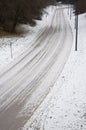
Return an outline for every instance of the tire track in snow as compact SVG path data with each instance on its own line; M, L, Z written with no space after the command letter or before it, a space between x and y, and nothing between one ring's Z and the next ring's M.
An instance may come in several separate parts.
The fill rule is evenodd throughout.
M16 75L14 75L15 74L15 71L13 70L14 73L13 74L13 76L15 76L15 77L19 75L20 77L19 78L12 79L13 78L11 74L11 78L8 77L8 80L6 80L6 82L4 81L4 78L3 79L4 84L2 84L4 86L5 83L7 85L8 84L10 88L10 86L16 82L16 79L18 80L18 82L17 83L19 83L19 79L20 79L20 82L22 79L20 79L21 78L21 76L19 72L17 72L17 74ZM46 45L43 48L41 48L41 50L38 52L37 56L36 54L34 54L35 55L35 58L33 60L31 58L32 62L34 62L34 60L36 59L36 57L40 55L40 52L44 54L44 52L47 52L48 47L50 46L50 44L47 44L47 43L49 43L49 40L46 42ZM6 90L0 92L2 93L0 96L2 96L2 94L4 95L9 92L7 92L8 90L7 90L8 89L6 85ZM50 31L51 33L50 33L50 38L52 36L53 32L51 28L49 28L49 30L47 32L49 32ZM24 69L24 73L22 73L22 75L25 75L26 72L24 68L28 65L29 66L30 64L25 64L26 65L24 68L22 68L22 71ZM39 60L43 60L41 59L42 56L41 57L39 57L39 60L37 60L37 63ZM20 64L19 64L19 71L22 72L20 68ZM34 67L32 67L32 64L31 64L30 68L27 69L31 69L31 67L34 68ZM12 81L12 84L10 84L10 80ZM28 58L31 57L28 55ZM13 89L12 87L10 89ZM24 62L26 63L27 61ZM25 80L26 77L24 79ZM46 35L45 36L46 37ZM43 42L45 42L43 41ZM44 52L43 51L44 50ZM13 81L14 80L14 82ZM44 49L45 49L45 50ZM36 65L35 65L36 66ZM36 68L36 67L35 67ZM17 70L18 71L18 70ZM31 72L32 73L32 72ZM18 73L19 73L19 74ZM30 75L30 74L29 74ZM21 83L20 83L21 84ZM14 86L13 87L14 87ZM6 93L5 93L6 92Z
M65 47L64 41L65 43L66 31L67 33L66 26L67 28L66 22L62 23L63 17L62 11L58 13L56 10L53 20L53 23L51 24L51 28L43 34L44 35L43 39L47 37L45 36L48 36L49 40L45 40L47 41L44 47L37 53L40 54L35 57L35 58L33 58L31 66L32 68L32 69L31 72L29 67L29 71L23 69L25 73L21 73L23 74L20 76L21 72L20 70L18 81L14 80L14 82L12 82L12 80L6 80L8 81L7 85L5 82L6 88L8 83L9 89L6 93L5 91L8 89L5 90L2 96L0 107L1 111L2 111L0 115L0 125L2 129L3 130L7 129L12 130L16 130L24 125L24 124L27 120L27 119L31 117L33 113L37 108L46 96L48 94L50 87L52 87L54 83L56 78L51 82L48 81L49 85L46 84L48 82L46 82L49 76L49 75L52 71L52 69L54 65L58 60L59 54L60 56L60 50L62 53L63 47ZM59 23L61 24L56 24L57 20L58 20L57 17L59 15L61 17ZM19 117L17 117L17 116L19 112L23 115ZM60 32L59 31L58 35L56 34L58 27ZM38 56L38 58L36 62L33 61L36 60L34 59ZM21 109L25 104L25 108L21 110ZM54 47L53 42L54 40L55 45ZM4 121L5 125L4 127L3 123ZM34 48L34 52L35 50L37 48ZM29 62L26 64L29 65ZM44 48L44 52L43 54L43 50ZM52 79L50 76L50 80ZM11 85L9 82L11 81ZM14 85L12 88L12 84ZM45 84L46 85L46 86L44 89ZM33 67L32 67L32 63L33 64ZM28 55L27 55L28 57L30 56ZM58 63L57 66L59 66ZM9 115L9 117L6 116ZM5 121L9 120L8 121L8 122ZM59 25L60 27L57 26ZM49 33L50 30L50 35ZM9 70L8 73L9 75ZM21 79L19 78L21 77ZM43 91L43 93L41 92ZM25 115L24 113L25 111ZM14 75L15 77L15 74ZM3 78L4 80L4 77ZM20 82L19 80L20 79ZM43 90L42 89L43 87Z

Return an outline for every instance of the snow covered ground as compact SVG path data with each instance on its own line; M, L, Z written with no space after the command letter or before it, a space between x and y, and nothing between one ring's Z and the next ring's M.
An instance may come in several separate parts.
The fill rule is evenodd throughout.
M84 14L79 16L79 33L78 46L78 50L76 53L74 50L74 43L73 45L69 59L64 68L64 69L61 74L57 80L57 81L44 101L29 120L27 122L24 126L24 127L17 129L20 130L86 130L86 43L86 18L86 14ZM38 24L34 29L30 28L30 31L26 34L20 37L12 38L1 38L0 41L0 69L4 68L7 64L14 60L15 62L17 57L22 55L22 51L23 52L29 48L33 43L31 41L37 35L40 30L40 27L44 27L46 23L48 24L50 23L51 15L52 15L54 10L50 8L47 10L51 13L50 14L48 18L46 13L43 18L43 22L38 22ZM67 14L68 10L64 9L65 16L69 21L70 25L71 25L73 33L75 36L74 23L74 17L72 14L72 17L71 22L68 15ZM11 57L10 51L10 47L9 45L11 41L14 44L12 45L13 51L13 60ZM28 34L29 32L29 36L28 38ZM26 29L29 30L29 28Z
M78 52L74 51L75 46L75 42L74 42L69 59L64 68L64 69L59 78L55 84L55 85L51 91L51 92L44 101L43 103L33 116L27 123L24 127L23 130L86 130L86 14L84 14L79 16L79 26L78 45ZM65 16L68 18L72 28L74 36L75 36L74 24L74 20L75 18L72 13L72 17L71 22L68 15ZM66 15L67 14L67 10L65 10Z

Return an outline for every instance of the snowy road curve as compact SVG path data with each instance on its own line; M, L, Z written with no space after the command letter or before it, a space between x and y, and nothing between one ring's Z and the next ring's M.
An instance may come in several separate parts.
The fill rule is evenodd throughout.
M62 70L66 61L67 61L70 51L72 44L72 32L69 24L66 18L65 19L65 14L63 13L63 9L57 10L59 9L56 9L53 14L52 19L49 25L47 25L39 32L37 36L32 42L32 46L28 47L26 52L25 52L17 59L15 63L13 63L6 68L6 69L1 71L0 74L0 130L20 130L29 119L34 113L34 112L42 102L49 92L50 90L53 86L55 82Z

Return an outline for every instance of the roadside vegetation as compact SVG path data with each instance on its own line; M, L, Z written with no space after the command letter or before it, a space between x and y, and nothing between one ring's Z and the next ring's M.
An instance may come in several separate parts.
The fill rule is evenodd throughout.
M41 17L43 13L43 9L50 5L56 4L54 3L57 1L57 2L62 1L60 2L68 4L72 4L74 5L75 13L81 14L82 13L86 12L86 0L6 0L5 1L1 0L0 1L0 36L7 34L7 33L4 32L15 33L16 29L17 26L21 24L29 24L31 26L35 26L36 24L36 20L41 20Z
M36 24L35 20L41 20L41 18L43 11L44 8L52 4L54 4L54 0L8 0L2 1L4 0L0 0L0 30L2 30L13 33L14 31L15 33L16 26L20 24L29 24L30 26L34 26Z
M59 1L66 4L73 4L74 5L75 13L82 14L80 13L85 13L86 11L86 0L57 0L58 3Z

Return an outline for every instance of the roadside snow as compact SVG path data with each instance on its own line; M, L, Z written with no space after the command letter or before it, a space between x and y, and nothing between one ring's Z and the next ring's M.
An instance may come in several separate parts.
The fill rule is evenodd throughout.
M51 92L47 97L43 103L35 113L33 116L27 123L24 127L23 130L86 130L86 14L84 14L79 16L79 27L78 46L78 51L76 52L74 51L75 43L72 48L71 54L68 61L65 66L63 71L59 78L55 84L55 85ZM72 14L72 18L70 22L70 19L69 21L73 30L73 34L75 35L74 26L74 17ZM66 16L66 17L70 17L68 16L67 15L67 10L65 10Z

